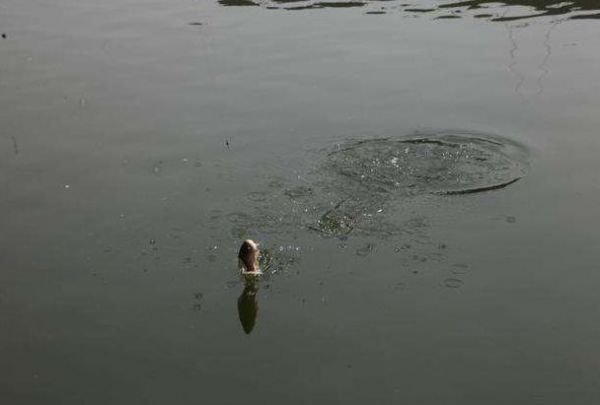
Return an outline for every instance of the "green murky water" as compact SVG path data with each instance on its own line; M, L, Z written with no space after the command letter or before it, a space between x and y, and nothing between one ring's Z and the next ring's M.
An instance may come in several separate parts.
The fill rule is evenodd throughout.
M262 403L569 404L589 405L599 401L598 265L600 182L598 5L593 2L507 1L503 3L459 2L221 0L163 2L135 0L99 2L63 0L48 2L6 0L0 6L0 272L0 402L10 404ZM262 243L261 277L240 277L235 256L244 237Z

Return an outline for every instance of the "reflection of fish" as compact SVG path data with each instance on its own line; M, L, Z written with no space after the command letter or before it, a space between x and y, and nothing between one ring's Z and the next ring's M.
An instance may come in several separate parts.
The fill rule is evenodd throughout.
M255 326L258 310L258 305L256 295L258 291L260 277L256 277L263 273L259 266L259 260L261 253L256 242L250 239L243 241L238 254L241 269L245 284L242 292L237 301L238 307L238 314L242 327L246 334L250 334Z
M260 250L258 248L258 244L251 240L247 238L242 244L239 251L238 256L240 262L241 270L245 273L253 273L260 274L261 272L259 265Z
M237 301L239 318L243 329L246 334L250 334L255 326L258 310L258 304L256 296L258 289L258 283L255 277L246 277L245 287Z

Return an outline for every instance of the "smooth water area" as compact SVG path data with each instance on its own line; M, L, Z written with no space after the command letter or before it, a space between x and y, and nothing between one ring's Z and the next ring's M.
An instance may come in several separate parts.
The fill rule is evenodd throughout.
M600 114L600 6L591 1L555 2L512 0L503 3L423 1L145 0L29 0L4 0L0 5L0 365L1 404L276 404L594 404L600 402L600 266ZM263 276L240 279L236 255L245 237L261 242Z

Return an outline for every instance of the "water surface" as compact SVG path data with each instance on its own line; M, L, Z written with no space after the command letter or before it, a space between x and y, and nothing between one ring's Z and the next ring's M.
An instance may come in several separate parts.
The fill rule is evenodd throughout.
M212 1L5 1L0 11L0 135L0 355L0 399L7 404L257 403L592 404L600 401L600 331L597 320L600 180L598 6L592 1L554 2L518 0L501 3L461 2L216 0ZM262 279L249 283L238 276L236 254L243 238L259 240L265 252Z

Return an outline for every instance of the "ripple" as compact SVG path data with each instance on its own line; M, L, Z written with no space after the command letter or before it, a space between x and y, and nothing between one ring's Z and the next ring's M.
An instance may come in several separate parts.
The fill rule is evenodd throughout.
M371 243L369 243L364 246L356 250L356 255L358 256L365 257L371 254L375 248L375 244Z
M528 172L527 151L523 146L509 140L488 134L450 133L441 133L405 138L388 138L354 141L329 154L322 170L338 182L352 182L356 188L363 189L365 193L398 193L406 195L415 195L428 193L450 195L464 194L495 190L505 187L519 180Z
M467 264L463 264L461 263L459 264L454 264L452 265L453 269L451 270L452 274L457 275L463 275L468 273L469 271L469 267Z
M268 192L256 191L255 192L251 192L247 194L247 199L254 202L262 202L266 201L268 197Z
M311 187L303 186L298 186L293 188L287 189L285 190L284 194L294 200L312 196L313 194L313 190Z
M515 142L495 135L462 131L444 131L440 132L414 134L409 136L347 141L334 147L318 151L314 163L308 171L301 174L304 185L290 184L283 179L276 181L277 192L269 185L270 191L254 191L246 194L245 211L222 215L231 225L231 235L237 238L287 234L293 236L304 229L316 232L322 237L346 240L351 235L373 237L383 240L403 235L412 243L433 243L429 239L430 218L411 207L440 203L449 196L469 194L502 189L514 183L526 175L529 169L527 148ZM443 250L446 245L442 243L436 247Z
M463 281L459 279L453 278L448 278L444 280L444 285L449 288L459 288L463 285Z

